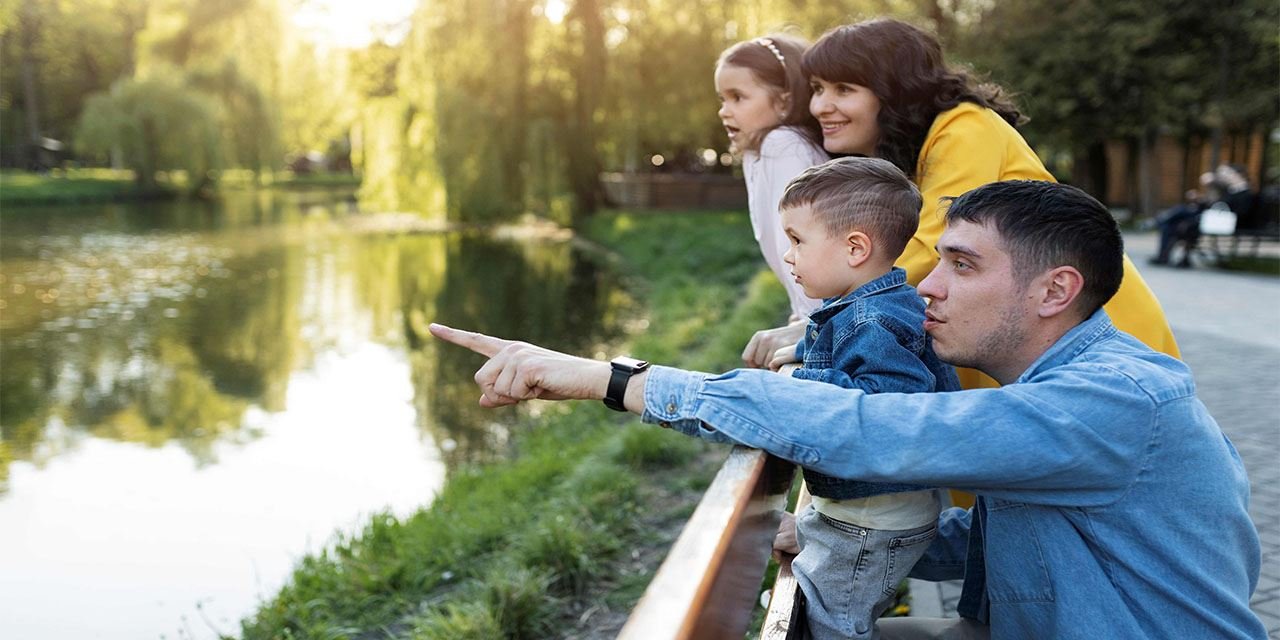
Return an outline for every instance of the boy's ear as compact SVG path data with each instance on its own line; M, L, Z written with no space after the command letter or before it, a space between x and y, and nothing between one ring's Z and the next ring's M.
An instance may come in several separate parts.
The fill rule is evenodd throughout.
M860 266L871 257L873 249L873 242L867 234L861 231L850 231L846 237L846 248L849 253L848 258L848 266L855 268Z

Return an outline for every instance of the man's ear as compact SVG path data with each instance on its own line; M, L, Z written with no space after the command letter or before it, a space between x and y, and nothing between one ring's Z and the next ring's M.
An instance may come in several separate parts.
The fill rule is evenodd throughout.
M852 231L846 237L846 250L849 252L848 257L848 264L852 269L860 266L871 257L873 250L873 242L867 234L861 231Z
M1084 279L1082 275L1074 266L1059 266L1044 273L1039 279L1043 286L1041 298L1038 305L1038 313L1040 317L1047 318L1054 317L1070 309L1079 296L1084 286Z

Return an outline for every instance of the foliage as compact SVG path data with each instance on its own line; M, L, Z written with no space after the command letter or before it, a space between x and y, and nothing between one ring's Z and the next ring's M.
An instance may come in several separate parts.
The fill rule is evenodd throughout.
M222 166L222 105L206 94L194 90L173 70L163 70L143 79L129 79L118 84L108 93L95 95L89 99L77 130L76 142L85 152L107 156L114 149L122 150L125 160L136 175L139 186L145 190L153 190L156 185L156 174L161 171L182 170L190 176L193 189L203 188L212 171Z

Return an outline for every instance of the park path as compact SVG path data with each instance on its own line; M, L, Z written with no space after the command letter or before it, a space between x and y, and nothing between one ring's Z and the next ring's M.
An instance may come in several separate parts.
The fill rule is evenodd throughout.
M1126 235L1126 249L1161 302L1187 363L1193 370L1201 399L1238 449L1249 475L1252 490L1250 513L1260 533L1263 557L1261 575L1251 605L1266 626L1271 639L1280 640L1280 278L1215 270L1203 266L1191 269L1150 266L1146 260L1155 253L1156 239L1152 233ZM955 615L954 608L959 595L959 582L936 585L913 581L913 615Z

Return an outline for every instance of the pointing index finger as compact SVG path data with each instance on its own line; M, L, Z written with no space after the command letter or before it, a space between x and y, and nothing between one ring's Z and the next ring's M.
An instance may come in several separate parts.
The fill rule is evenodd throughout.
M429 326L430 333L437 338L466 348L487 357L491 357L513 342L479 333L456 329L432 322Z

